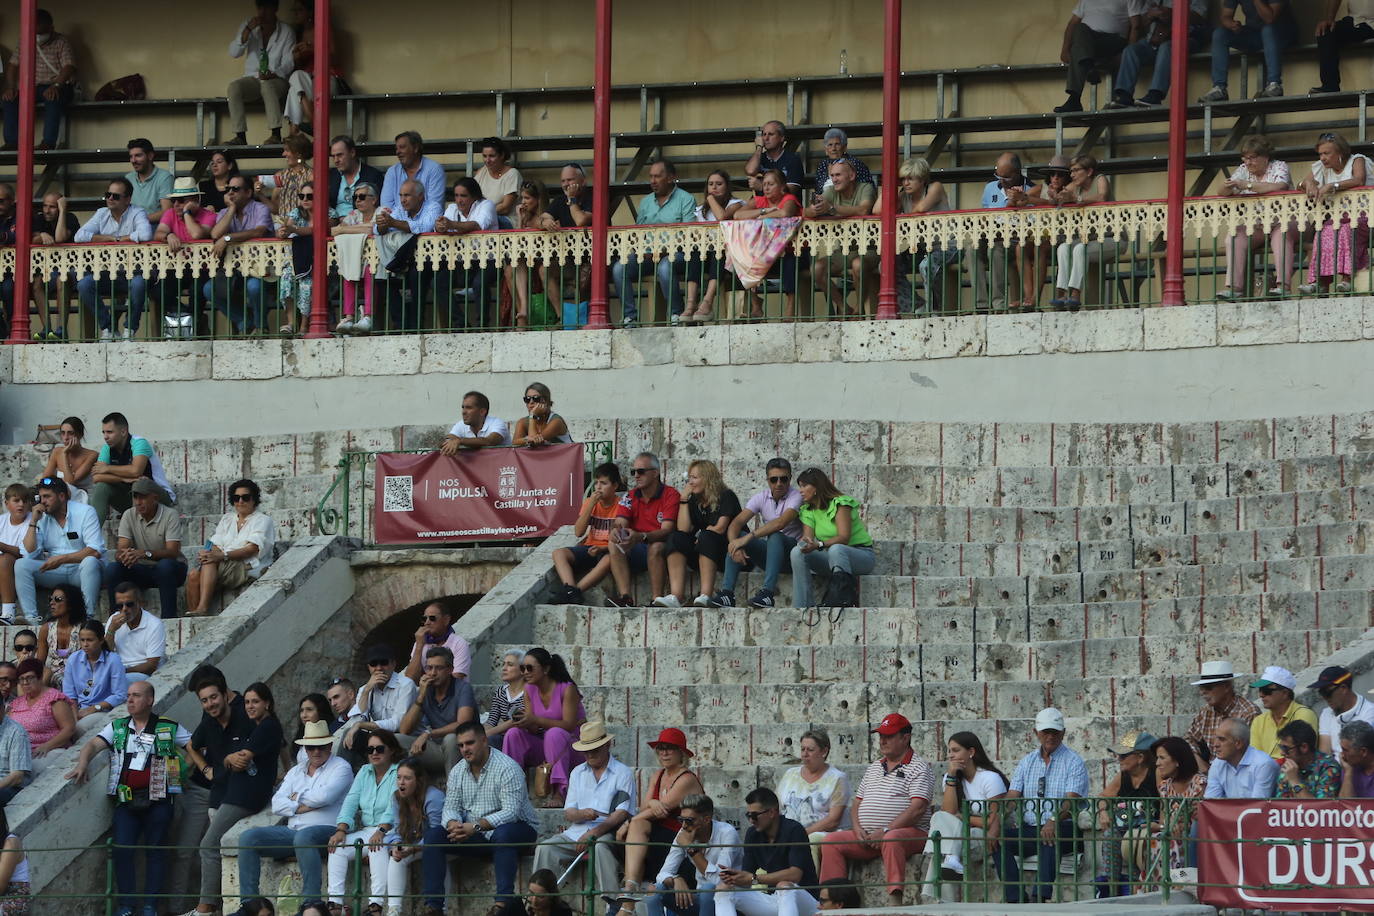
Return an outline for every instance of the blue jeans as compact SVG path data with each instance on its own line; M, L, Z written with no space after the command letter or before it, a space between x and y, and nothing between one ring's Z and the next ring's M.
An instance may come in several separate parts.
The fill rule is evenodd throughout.
M99 281L89 271L78 282L78 297L83 310L95 309L98 326L101 330L112 330L114 325L113 314L100 294L102 289L108 290L113 297L128 296L128 314L125 327L132 333L137 331L146 298L146 280L140 273L130 278L122 276L111 281L108 272L102 272Z
M241 897L254 897L259 895L261 856L277 859L296 858L302 874L302 894L306 899L319 898L321 889L321 878L324 849L335 829L335 825L317 825L294 830L286 826L257 827L244 831L240 839L239 864Z
M1057 821L1058 843L1047 845L1040 838L1040 826L1027 824L1018 819L1014 822L1005 819L1002 834L1003 840L997 852L1000 861L999 868L1004 884L1005 901L1009 903L1022 902L1021 876L1018 858L1037 855L1038 885L1027 890L1029 895L1046 902L1051 897L1060 855L1071 854L1076 835L1073 819L1066 819Z
M1153 63L1153 72L1149 90L1162 96L1167 94L1171 83L1171 41L1165 41L1156 46L1147 38L1128 46L1122 54L1119 70L1113 87L1115 91L1133 96L1143 66ZM1207 27L1193 25L1189 27L1188 44L1190 54L1202 48L1207 38Z
M116 886L121 905L133 908L138 906L136 883L136 846L145 847L145 871L144 894L148 905L160 906L162 902L156 899L163 891L167 850L161 848L173 819L173 803L171 797L149 803L148 807L140 811L134 810L131 804L121 803L115 807L112 818L113 856Z
M425 903L442 909L448 856L491 859L495 878L496 902L509 905L516 900L515 880L521 856L530 853L537 839L537 831L525 822L516 821L498 826L486 836L476 835L458 843L449 842L445 826L431 827L425 831L422 854L422 881Z
M826 574L838 570L857 576L865 575L875 569L876 559L873 547L852 547L848 545L835 544L825 549L803 553L800 546L793 547L790 557L793 579L793 607L804 608L813 606L810 576L811 571Z
M224 277L220 276L207 281L202 290L204 298L212 303L214 309L226 315L238 333L252 332L263 324L262 299L262 282L260 278Z
M646 268L641 265L637 255L631 254L626 261L618 261L612 265L612 279L622 304L624 320L638 320L637 300L638 294L637 285ZM671 315L680 315L684 309L684 298L679 278L686 274L686 262L684 252L678 251L671 258L663 256L655 263L654 268L660 290L668 300Z
M754 538L745 545L744 550L748 560L749 568L763 567L765 574L763 587L776 594L778 579L782 571L784 559L796 545L796 540L778 531L764 538ZM724 565L724 572L721 589L733 592L738 575L743 567L727 553Z
M153 564L136 563L131 567L125 567L117 561L109 560L103 562L103 584L108 593L111 609L114 605L116 585L126 582L131 582L145 589L154 587L158 589L160 604L159 617L165 621L177 616L177 590L186 580L188 570L186 561L164 557Z
M52 84L42 83L35 86L35 98L44 111L42 139L42 144L53 148L57 143L64 114L72 99L72 88L70 84L60 86L57 100L49 101L43 98L42 93ZM19 100L4 101L4 141L10 145L17 145L19 128Z
M94 616L99 600L102 568L100 559L95 557L85 557L77 564L65 564L48 571L39 571L45 559L36 557L25 557L16 560L14 566L15 585L20 607L25 616L33 620L39 619L36 595L37 586L51 588L59 584L80 587L89 614Z
M668 912L676 916L715 916L715 893L702 893L694 896L696 905L688 909L681 909L676 906L675 891L668 890L672 883L656 885L662 892L648 897L644 902L648 916L665 916ZM707 883L698 883L698 890L712 890L716 885Z
M961 256L960 248L952 247L934 247L921 261L918 268L923 279L928 307L934 312L942 307L944 295L944 275L947 267L957 264ZM908 293L908 302L913 300Z
M1282 51L1294 42L1296 36L1292 25L1279 23L1258 28L1244 27L1234 32L1222 27L1215 28L1212 35L1212 81L1215 86L1226 87L1228 82L1229 48L1235 48L1247 52L1263 51L1265 60L1265 83L1282 82Z

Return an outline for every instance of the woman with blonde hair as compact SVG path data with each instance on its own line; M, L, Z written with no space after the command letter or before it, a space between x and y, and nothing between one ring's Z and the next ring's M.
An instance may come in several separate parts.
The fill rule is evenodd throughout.
M956 265L961 255L954 239L950 237L912 251L912 258L922 279L926 295L926 303L919 303L904 269L898 269L897 290L899 305L903 311L923 310L927 307L937 311L942 304L945 268ZM943 212L951 210L949 197L942 183L933 179L930 165L926 159L917 157L904 160L899 169L899 215L906 215ZM872 212L875 217L882 214L882 199L881 194ZM874 263L874 282L878 278Z
M1218 300L1245 297L1247 286L1245 279L1250 270L1250 256L1253 246L1264 245L1264 236L1268 235L1272 260L1273 283L1269 286L1263 273L1257 279L1257 283L1263 282L1270 295L1283 295L1287 290L1294 267L1294 245L1297 235L1296 223L1290 222L1288 229L1277 223L1269 230L1256 222L1248 231L1243 227L1235 228L1227 242L1226 257L1227 264L1226 283L1216 294ZM1217 192L1222 196L1250 197L1280 193L1292 190L1291 172L1287 162L1274 158L1273 144L1264 135L1250 135L1243 140L1240 147L1241 164L1223 183Z
M688 564L697 566L699 575L699 596L692 602L698 607L708 607L714 590L716 574L724 564L727 544L726 531L731 521L742 509L736 494L725 486L719 468L710 460L696 460L689 465L686 486L680 499L676 530L669 537L665 549L670 591L667 595L654 597L653 605L678 609L685 602Z
M516 309L514 324L518 330L529 327L531 295L547 295L548 290L558 290L557 271L548 265L522 257L503 268L507 283L515 293ZM537 180L527 179L520 184L514 230L551 231L559 228L557 221L545 208L546 196L545 186Z

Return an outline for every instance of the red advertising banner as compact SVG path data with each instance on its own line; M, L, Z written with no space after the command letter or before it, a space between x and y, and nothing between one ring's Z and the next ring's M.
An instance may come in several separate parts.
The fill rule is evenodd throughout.
M446 542L514 539L546 536L575 521L583 499L584 446L574 443L537 448L496 448L462 452L454 458L439 453L413 454L388 453L377 455L375 479L374 533L378 544L430 544Z
M1306 801L1305 800L1208 800L1198 805L1198 895L1202 902L1213 906L1300 912L1350 910L1374 912L1374 800L1362 799Z

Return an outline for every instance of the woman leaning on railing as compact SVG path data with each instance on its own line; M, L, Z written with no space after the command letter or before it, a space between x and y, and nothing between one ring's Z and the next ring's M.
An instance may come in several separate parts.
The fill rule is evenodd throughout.
M1218 193L1222 196L1256 196L1273 194L1293 189L1288 163L1273 158L1273 146L1263 135L1250 135L1243 140L1240 148L1241 163L1229 177L1224 179ZM1251 227L1233 226L1226 245L1226 285L1216 293L1217 299L1230 299L1244 296L1246 288L1245 277L1249 272L1251 246L1263 244L1266 228L1258 223ZM1262 276L1257 279L1271 296L1281 296L1287 291L1293 269L1297 225L1291 222L1288 227L1276 224L1267 231L1274 268L1274 278L1271 284Z
M1318 230L1313 242L1306 283L1299 287L1299 294L1313 295L1330 289L1338 293L1351 293L1353 274L1369 265L1368 241L1369 237L1367 217L1361 215L1353 225L1350 214L1341 215L1338 225L1329 216ZM1312 163L1310 176L1302 182L1302 188L1310 200L1321 203L1338 191L1364 186L1374 179L1374 161L1362 154L1353 153L1347 140L1341 134L1328 132L1320 135L1315 148L1319 161Z

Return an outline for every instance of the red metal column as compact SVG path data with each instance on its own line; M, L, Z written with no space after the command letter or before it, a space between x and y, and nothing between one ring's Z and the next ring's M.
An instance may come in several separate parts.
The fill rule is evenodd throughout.
M611 96L612 0L596 0L595 72L594 77L594 139L591 295L587 328L602 329L610 327L608 316L608 248L610 217L610 186L612 171L610 156L610 106Z
M36 66L36 0L20 0L20 62L18 78L19 129L17 173L15 193L16 227L15 265L10 336L9 343L30 343L30 294L32 271L30 264L33 207L34 131L36 95L35 90Z
M885 0L882 154L881 158L882 180L881 191L882 203L880 250L880 284L876 317L881 320L897 318L896 283L896 218L899 207L897 146L898 148L901 39L902 0Z
M1169 132L1169 161L1167 175L1167 201L1166 256L1161 305L1172 306L1185 304L1183 273L1183 215L1186 173L1188 20L1186 11L1176 8L1172 21L1171 84L1173 88L1173 102L1170 107Z
M328 314L328 215L331 202L328 198L330 132L329 127L331 39L331 0L315 0L315 42L313 67L314 97L313 125L314 129L313 175L314 195L311 223L314 228L311 314L306 339L317 339L330 337Z

